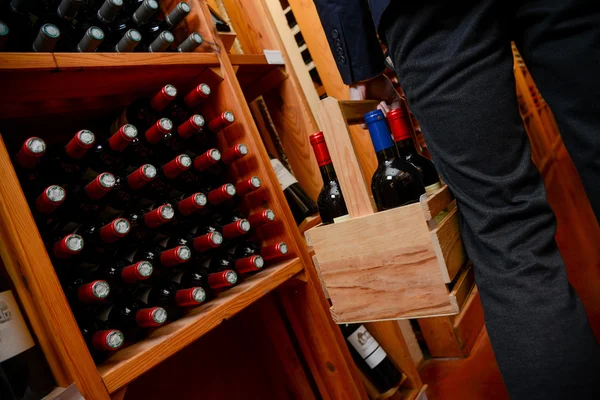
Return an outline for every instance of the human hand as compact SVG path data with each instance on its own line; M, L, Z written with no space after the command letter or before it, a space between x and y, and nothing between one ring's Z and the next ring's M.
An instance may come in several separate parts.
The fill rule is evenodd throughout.
M350 85L350 100L379 100L380 102L377 108L381 110L385 115L392 109L400 108L401 100L400 96L387 76L383 74L369 80L360 82ZM364 124L362 128L366 128Z

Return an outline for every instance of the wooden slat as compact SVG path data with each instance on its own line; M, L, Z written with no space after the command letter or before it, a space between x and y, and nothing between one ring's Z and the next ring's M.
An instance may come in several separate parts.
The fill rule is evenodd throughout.
M397 323L399 326L407 346L407 348L412 359L414 364L418 367L423 360L424 356L412 326L410 320L398 320Z
M219 32L218 34L221 40L222 41L226 52L230 51L238 35L234 32Z
M252 82L242 87L245 98L249 103L261 95L277 87L289 77L282 68L275 68L263 76L258 77Z
M348 101L343 100L339 101L340 107L348 125L351 125L364 123L364 114L368 112L376 109L379 102L374 100L354 101Z
M445 184L443 187L433 194L429 196L422 198L420 202L422 206L425 217L425 219L430 220L434 218L443 210L447 207L454 198Z
M117 68L141 66L177 66L190 65L219 66L219 62L216 54L210 53L192 52L194 53L54 53L54 57L59 70L79 69L88 68Z
M31 71L42 70L56 70L57 66L52 53L20 53L0 52L0 70L6 71L17 70L27 70Z
M79 330L47 254L11 163L4 141L0 138L0 204L0 254L34 330L45 353L59 386L67 387L74 381L85 398L108 399L107 393L81 335L76 334Z
M458 339L462 346L463 355L469 355L476 341L484 326L484 320L483 309L478 292L477 287L474 287L463 305L460 313L455 316L449 317L453 322L454 330Z
M438 225L436 228L431 231L431 239L439 264L442 275L446 283L450 283L454 278L466 260L466 254L460 234L458 211L455 207Z
M354 144L346 133L348 129L342 109L336 99L330 97L320 101L319 112L320 125L322 128L341 187L349 214L352 218L372 214L376 210L370 189L367 184L360 166Z
M98 367L100 373L108 389L111 393L123 387L146 371L180 350L198 338L281 284L289 279L303 268L302 264L298 258L276 266L270 267L247 279L239 285L225 292L205 305L197 308L184 317L156 330L146 339L118 352Z
M449 296L442 275L419 203L312 229L306 232L313 247L334 308L337 323L380 320L454 314L458 312L458 307L453 298ZM394 235L382 235L382 232L394 232Z
M470 262L469 262L462 271L455 284L450 294L452 296L455 298L459 308L463 309L462 308L467 298L473 289L475 283L474 278L474 271Z

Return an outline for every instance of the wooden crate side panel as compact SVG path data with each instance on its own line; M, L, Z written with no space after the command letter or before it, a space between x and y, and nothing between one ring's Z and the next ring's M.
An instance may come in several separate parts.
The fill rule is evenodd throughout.
M423 208L424 216L426 220L431 220L435 218L439 213L449 206L453 199L453 197L448 187L445 184L440 190L429 196L422 196L420 202Z
M458 339L462 346L463 355L465 356L469 355L475 343L477 338L484 327L484 320L483 309L478 292L477 287L474 287L465 302L459 314L455 316L450 317L453 322L454 330Z
M431 239L437 257L439 262L440 270L446 283L450 284L466 261L466 252L463 245L460 233L458 210L455 208L448 213L436 228L431 231Z
M78 335L79 329L72 314L29 209L3 141L0 135L0 222L1 256L14 283L23 282L23 286L16 286L19 297L30 302L23 302L25 313L39 319L33 326L35 332L48 356L58 357L56 360L49 359L50 366L58 373L59 386L67 386L74 381L85 398L108 399L108 394L82 337Z
M418 203L330 225L318 227L308 231L321 271L334 307L338 323L450 314L458 312L457 306L448 294L429 236L429 232Z

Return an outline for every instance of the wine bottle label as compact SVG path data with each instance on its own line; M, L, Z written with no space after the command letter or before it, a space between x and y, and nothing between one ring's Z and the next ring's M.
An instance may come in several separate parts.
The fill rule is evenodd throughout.
M357 330L347 337L348 341L359 354L371 369L375 368L381 361L387 357L387 354L375 339L371 335L367 330L363 324Z
M0 363L21 353L34 346L35 344L25 322L12 291L8 290L0 293Z
M425 191L427 196L429 196L431 195L440 189L441 189L442 186L440 182L439 181L431 185L425 186Z
M335 223L339 223L345 221L350 220L350 218L349 214L347 214L342 216L336 217L333 219Z
M277 178L281 186L282 190L286 189L290 186L298 182L294 176L287 170L279 160L275 159L270 159L272 166L275 171Z

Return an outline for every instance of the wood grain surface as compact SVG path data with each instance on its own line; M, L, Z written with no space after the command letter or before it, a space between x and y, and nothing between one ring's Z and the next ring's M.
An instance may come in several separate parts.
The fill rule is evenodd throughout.
M460 233L458 210L454 207L444 218L430 233L433 246L439 262L440 269L446 283L450 283L464 264L466 260L466 253L462 241Z

